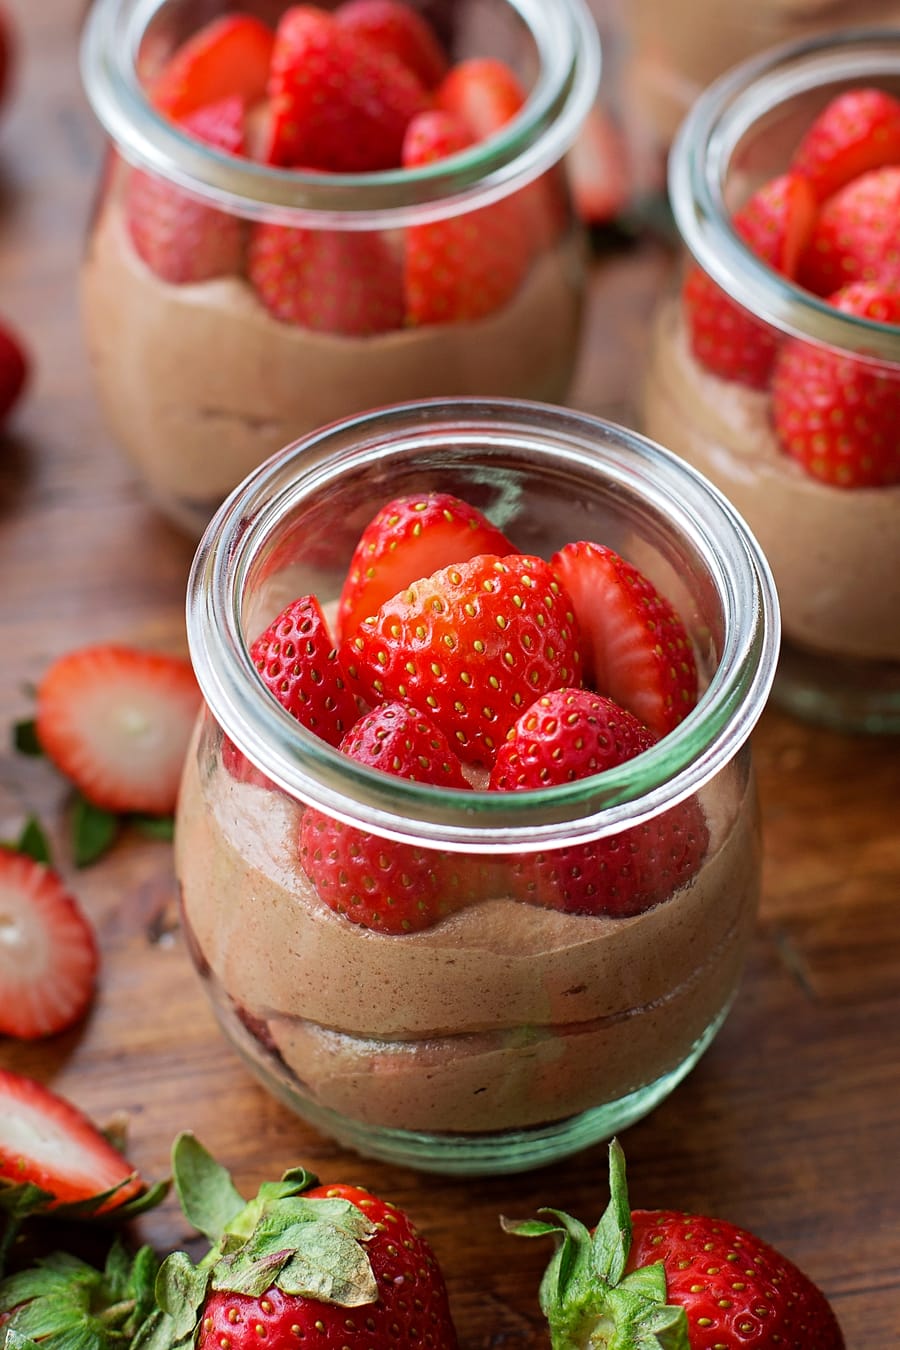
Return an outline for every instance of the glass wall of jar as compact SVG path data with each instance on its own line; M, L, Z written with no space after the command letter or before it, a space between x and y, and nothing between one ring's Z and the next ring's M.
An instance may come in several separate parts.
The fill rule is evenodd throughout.
M82 62L86 91L112 142L83 265L81 310L98 393L110 429L164 512L197 536L226 494L267 455L319 425L385 403L429 396L492 395L563 400L576 358L583 288L583 239L571 212L561 161L592 103L599 75L598 39L582 0L475 0L429 8L446 73L435 93L405 69L390 110L391 145L370 146L364 112L353 106L300 140L271 92L278 58L266 45L308 9L248 0L236 20L230 5L187 0L97 0L86 23ZM191 42L217 24L245 24L256 47L241 54L241 93L220 98L221 71L185 94L172 74ZM502 61L526 101L509 121L511 89L478 88L466 68L474 57ZM342 6L328 2L314 21L343 52ZM354 70L349 103L366 76L379 79L364 63ZM434 127L434 103L451 124ZM369 171L373 154L389 166ZM215 92L214 105L193 106Z
M680 291L660 305L644 391L642 428L710 477L747 519L770 562L779 591L785 637L774 693L794 713L847 730L900 731L900 308L895 221L891 222L890 191L900 203L900 162L867 171L860 149L845 157L851 181L819 203L809 160L797 158L807 130L836 101L872 89L900 99L900 32L823 39L770 53L737 69L710 88L683 124L670 159L670 190L676 221L691 257ZM861 247L827 244L841 215L862 211L872 194L886 203L875 209L876 235ZM794 261L777 260L796 280L790 280L758 255L781 237L772 220L784 214L802 242L791 245ZM765 239L752 221L769 220Z
M766 565L741 519L702 478L662 449L610 424L540 404L464 401L401 406L340 424L296 443L259 470L223 505L200 544L189 588L189 642L206 706L185 771L175 834L184 931L222 1027L263 1083L318 1129L365 1153L444 1173L493 1173L535 1167L608 1136L654 1108L688 1072L716 1033L733 999L755 919L760 871L758 824L748 738L767 696L779 645L777 604ZM376 771L307 731L265 689L247 649L295 596L314 594L332 619L358 535L388 499L447 492L473 505L519 549L546 560L569 542L600 541L639 569L681 616L696 660L700 691L694 710L636 758L598 774L538 790L488 790L484 768L471 773L472 788L441 788ZM399 873L417 898L411 922L384 920ZM360 864L365 904L347 903L347 882ZM609 880L626 856L620 894Z

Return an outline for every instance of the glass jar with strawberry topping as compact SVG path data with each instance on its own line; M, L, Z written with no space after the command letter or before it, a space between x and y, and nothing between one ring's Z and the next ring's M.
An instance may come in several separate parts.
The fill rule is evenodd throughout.
M571 210L562 161L592 103L599 75L599 42L583 0L463 0L451 6L396 0L326 0L319 6L247 0L239 9L191 0L97 0L86 23L81 62L88 96L112 143L82 270L82 313L98 394L112 433L167 516L198 535L226 494L269 454L319 425L384 404L422 397L511 396L563 401L576 358L584 280L582 237Z
M740 518L701 477L663 450L616 426L541 404L467 400L401 405L326 428L272 458L229 498L208 528L195 560L188 596L190 651L207 706L185 767L175 835L185 938L225 1032L265 1084L316 1127L365 1153L444 1172L489 1173L535 1167L613 1133L652 1109L684 1077L716 1034L734 997L756 910L761 855L748 738L767 696L778 650L778 608L766 564Z
M660 305L643 398L643 429L706 474L744 515L764 549L778 585L785 638L774 692L786 707L803 716L844 730L900 731L900 97L900 32L826 39L777 51L733 71L710 89L684 123L670 158L670 186L675 217L690 254L679 290Z

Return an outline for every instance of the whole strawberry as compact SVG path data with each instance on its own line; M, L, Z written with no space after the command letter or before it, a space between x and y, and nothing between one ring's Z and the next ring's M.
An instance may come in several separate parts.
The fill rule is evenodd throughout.
M610 1202L593 1234L573 1217L550 1208L539 1211L549 1219L518 1222L500 1221L506 1231L521 1237L553 1236L559 1243L541 1284L540 1303L549 1323L553 1350L604 1350L776 1350L844 1350L844 1338L825 1296L795 1265L756 1236L722 1220L670 1211L630 1211L626 1187L624 1154L614 1140L609 1149Z
M210 1350L256 1350L262 1344L278 1350L309 1344L320 1350L376 1350L415 1345L438 1350L455 1350L457 1343L444 1282L432 1250L400 1209L354 1185L319 1186L315 1177L299 1168L287 1172L278 1183L264 1183L248 1205L235 1189L229 1176L188 1133L178 1137L173 1150L173 1177L187 1217L214 1245L196 1267L182 1251L164 1261L156 1287L160 1311L147 1321L132 1349L144 1350L165 1345Z

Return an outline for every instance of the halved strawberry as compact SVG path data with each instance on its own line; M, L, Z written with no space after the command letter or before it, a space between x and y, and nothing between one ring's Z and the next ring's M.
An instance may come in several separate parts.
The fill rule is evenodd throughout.
M772 415L780 446L812 476L835 488L876 488L900 483L900 376L896 366L843 354L794 339L784 343L776 364L772 388ZM841 312L900 327L900 282L888 285L857 282L836 293L829 301Z
M873 170L853 180L827 200L821 208L799 266L798 281L816 294L826 297L854 281L900 281L900 169L899 165Z
M812 123L793 156L790 168L809 180L818 201L822 202L860 175L886 165L900 165L900 101L881 89L864 87L848 90L834 98Z
M117 1207L145 1188L143 1182L129 1162L111 1145L89 1118L68 1101L32 1079L0 1069L0 1175L10 1183L31 1183L56 1198L50 1207L89 1200L117 1188L97 1212L103 1212Z
M397 58L415 74L426 89L434 88L443 79L448 67L447 57L433 29L423 16L401 0L346 0L335 11L334 17L343 28Z
M731 300L699 266L689 268L682 290L682 301L693 353L703 366L719 377L762 389L767 386L777 347L776 332ZM774 179L759 190L733 218L733 227L757 256L782 275L793 279L812 233L816 217L816 201L811 187L801 175L792 172Z
M637 914L669 898L695 875L708 849L708 828L697 798L692 798L654 819L601 840L525 855L511 864L513 889L517 899L567 912L622 917ZM497 755L490 781L491 789L522 790L554 786L608 770L628 761L650 748L658 739L637 718L611 700L583 689L557 689L539 699L518 719Z
M253 227L248 252L248 276L260 300L277 319L318 331L351 336L365 336L401 328L404 318L403 270L401 260L385 236L377 231L337 231L288 227L261 222Z
M150 96L154 106L178 122L197 109L235 95L246 105L262 99L265 94L274 43L274 33L267 25L249 14L233 13L212 20L179 47L151 87Z
M113 643L80 648L58 659L46 672L37 689L37 736L45 753L91 803L110 811L169 815L174 809L183 762L200 703L200 694L189 661Z
M133 170L129 178L125 195L126 225L137 253L158 277L173 284L197 282L238 272L241 266L243 239L243 223L240 218L206 204L185 193L170 182L151 173ZM230 154L239 155L244 151L244 104L240 98L232 96L193 112L182 121L183 129L205 143Z
M504 306L519 288L528 269L532 248L516 196L427 224L411 226L406 231L406 294L408 322L418 325L478 319ZM436 110L420 113L409 125L401 154L405 168L432 163L465 149L474 139L464 123L452 113Z
M517 714L542 693L559 686L580 684L582 663L579 631L571 599L547 563L538 557L483 555L436 571L385 602L344 644L341 655L349 675L371 703L405 698L423 710L443 730L463 759L488 766Z
M68 893L60 877L52 869L22 854L0 849L0 926L4 938L0 947L0 1033L30 1040L56 1034L77 1022L87 1011L93 996L99 960L93 928L74 897Z
M695 705L697 698L697 677L694 653L685 627L669 601L636 568L606 546L590 542L572 542L553 556L550 564L571 599L581 632L585 659L584 681L622 706L660 737L674 728Z
M610 222L626 207L631 196L632 186L627 144L621 130L606 109L596 104L591 110L565 160L567 176L576 214L587 225L598 225Z
M381 933L404 934L430 927L457 905L452 864L444 852L369 834L310 808L303 815L299 844L301 861L322 902L355 923ZM459 759L442 731L428 718L404 701L391 701L364 715L343 740L340 749L354 760L393 775L446 788L468 790Z
M4 421L19 399L27 382L30 362L20 338L6 325L0 323L0 425Z
M354 634L363 619L376 612L384 602L413 582L453 563L462 563L480 554L508 555L516 551L503 534L476 509L448 493L429 492L394 499L381 508L363 532L354 551L340 598L337 619L338 639Z
M391 53L384 52L340 25L331 15L311 5L297 5L286 10L278 26L268 85L271 113L266 160L274 165L315 168L341 172L376 171L399 166L404 132L411 118L428 104L427 94L417 76Z

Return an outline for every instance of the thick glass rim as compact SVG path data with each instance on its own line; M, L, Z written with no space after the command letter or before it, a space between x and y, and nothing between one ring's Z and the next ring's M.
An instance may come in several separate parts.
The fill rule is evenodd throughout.
M649 818L694 793L730 761L749 736L765 704L774 677L780 633L777 597L769 567L748 527L723 495L682 460L637 433L588 415L527 401L461 399L397 405L332 424L286 447L249 476L221 506L200 542L190 574L187 599L188 644L198 681L210 713L238 748L285 792L349 823L400 840L416 840L459 851L531 851L555 843L598 838ZM724 636L721 660L697 706L676 729L637 760L594 777L548 789L514 793L444 790L399 779L359 765L310 733L272 699L259 681L240 628L245 584L265 542L305 499L333 488L350 469L389 462L427 446L432 461L436 451L459 457L476 447L485 458L512 451L592 478L600 471L608 482L639 497L643 506L687 538L711 576L722 609Z
M900 30L896 29L858 29L778 46L737 66L714 82L696 101L680 126L670 153L668 177L671 204L680 235L696 261L739 304L769 324L790 335L874 359L900 364L900 333L896 326L845 314L774 272L755 256L732 227L724 196L732 155L748 131L776 107L805 92L888 78L900 80Z
M598 30L583 0L497 0L515 11L532 34L539 60L539 75L524 107L497 135L447 160L415 169L363 174L315 174L279 169L223 154L188 137L150 105L137 74L137 57L144 32L168 0L94 0L83 30L80 57L82 80L92 109L122 155L132 164L167 178L194 195L250 219L263 219L296 226L342 229L386 229L420 223L484 205L505 196L557 163L572 143L595 98L600 78L601 54Z

